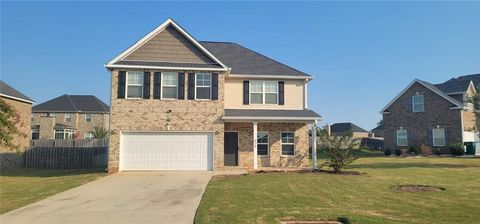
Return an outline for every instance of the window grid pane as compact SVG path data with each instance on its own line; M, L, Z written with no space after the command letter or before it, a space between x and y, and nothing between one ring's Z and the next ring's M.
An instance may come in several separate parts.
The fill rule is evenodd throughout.
M441 128L436 128L432 130L433 134L433 146L445 146L445 129Z
M416 96L412 96L413 108L413 112L423 112L424 110L424 100L423 95L418 95Z
M408 137L407 130L401 129L403 130L397 130L397 146L408 146Z

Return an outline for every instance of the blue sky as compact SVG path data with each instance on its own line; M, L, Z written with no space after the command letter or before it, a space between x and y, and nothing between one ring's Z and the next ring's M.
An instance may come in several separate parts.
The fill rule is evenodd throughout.
M94 94L109 104L109 76L104 64L168 18L173 18L198 40L227 41L236 42L298 69L315 76L309 87L309 107L321 114L328 123L351 121L367 129L372 129L381 118L378 111L415 78L437 83L461 75L480 73L480 2L311 2L282 3L266 2L231 3L211 2L192 3L138 2L39 2L1 2L1 38L0 78L40 103L63 94Z

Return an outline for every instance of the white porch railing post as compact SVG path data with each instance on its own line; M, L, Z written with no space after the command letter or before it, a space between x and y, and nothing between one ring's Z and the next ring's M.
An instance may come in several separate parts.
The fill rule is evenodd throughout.
M312 134L312 168L315 172L318 168L317 161L317 142L316 144L317 136L317 132L316 128L317 126L317 122L316 120L313 124L312 122L311 136Z
M258 152L257 143L257 126L258 122L253 122L253 168L255 171L258 167L257 156Z

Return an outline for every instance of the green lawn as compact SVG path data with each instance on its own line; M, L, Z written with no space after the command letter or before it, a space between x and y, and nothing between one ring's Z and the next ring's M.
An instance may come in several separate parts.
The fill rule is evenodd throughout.
M27 205L63 191L70 189L94 180L107 174L101 170L64 170L42 169L15 169L17 170L2 171L0 174L0 215L11 210Z
M468 158L408 158L384 157L374 153L363 152L362 157L354 163L355 171L364 172L364 175L338 175L322 173L318 174L309 173L303 174L287 173L253 174L236 179L214 180L210 181L199 208L195 219L195 223L278 223L277 220L334 220L338 217L347 217L352 223L480 223L480 159ZM431 185L446 188L446 191L425 193L395 192L390 187L400 184L416 184Z

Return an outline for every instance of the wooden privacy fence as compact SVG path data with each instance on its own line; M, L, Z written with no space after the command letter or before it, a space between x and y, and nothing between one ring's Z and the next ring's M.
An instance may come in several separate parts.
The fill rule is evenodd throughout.
M64 140L33 140L30 142L30 146L25 153L25 167L30 168L45 168L68 169L102 168L107 166L108 160L108 139L80 139L78 140L70 139Z

